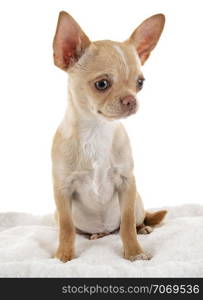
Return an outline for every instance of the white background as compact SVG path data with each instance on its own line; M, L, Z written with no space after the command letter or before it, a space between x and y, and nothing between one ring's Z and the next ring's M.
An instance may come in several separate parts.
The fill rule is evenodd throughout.
M0 3L0 166L0 211L22 211L42 214L54 211L52 188L50 150L53 135L64 113L66 105L67 78L65 73L54 67L52 59L52 43L59 11L66 10L76 19L92 40L103 39L125 40L140 22L152 15L160 12L166 14L166 25L161 40L143 69L146 80L144 89L140 94L140 112L124 122L130 136L134 154L137 185L147 207L154 207L187 203L203 203L203 144L202 140L203 120L203 84L202 80L203 64L203 32L202 1L142 0L112 0L92 1L88 0L32 1L7 1Z

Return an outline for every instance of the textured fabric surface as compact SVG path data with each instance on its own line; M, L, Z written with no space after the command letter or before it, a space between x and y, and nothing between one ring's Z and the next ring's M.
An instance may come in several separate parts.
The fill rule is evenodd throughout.
M64 264L56 259L52 258L57 246L57 228L53 216L49 215L45 216L34 216L30 214L10 212L0 214L0 277L203 277L203 206L197 205L183 205L175 207L168 207L168 214L164 222L161 226L155 228L151 234L138 236L139 240L145 251L152 255L151 261L139 261L131 262L122 258L122 244L118 233L113 234L97 240L90 240L85 236L77 235L76 244L76 252L77 258Z

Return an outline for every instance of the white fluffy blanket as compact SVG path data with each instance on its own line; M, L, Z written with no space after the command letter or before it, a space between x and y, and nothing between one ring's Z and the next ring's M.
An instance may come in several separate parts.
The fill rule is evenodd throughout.
M149 261L139 261L131 262L122 258L121 242L118 234L114 234L97 240L89 240L86 236L77 235L76 247L77 251L77 258L64 264L55 259L51 258L53 256L57 246L57 228L52 216L35 216L23 213L0 213L0 277L203 277L203 206L197 205L182 205L184 206L172 207L167 208L169 212L163 224L148 235L139 235L139 239L144 249L154 257Z

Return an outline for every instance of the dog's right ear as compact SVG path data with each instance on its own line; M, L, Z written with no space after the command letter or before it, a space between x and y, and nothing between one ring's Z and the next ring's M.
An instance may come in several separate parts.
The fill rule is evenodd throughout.
M134 45L139 56L142 66L148 58L151 52L155 47L160 37L164 27L165 21L165 16L162 14L156 14L147 19L143 22L141 24L132 34L130 37L129 42Z
M55 65L65 71L75 63L83 54L85 50L91 43L89 39L77 23L67 12L61 11L59 15L58 22L54 39L53 43L54 57L54 61Z

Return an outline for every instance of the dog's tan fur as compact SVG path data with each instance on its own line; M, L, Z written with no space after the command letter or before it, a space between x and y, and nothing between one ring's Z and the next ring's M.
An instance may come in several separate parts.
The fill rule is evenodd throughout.
M122 124L116 120L134 114L138 108L137 101L137 95L140 87L135 83L143 77L141 66L148 57L158 41L164 26L164 16L160 14L152 17L143 22L133 33L128 40L122 43L111 41L101 41L91 42L81 28L69 14L61 11L59 18L53 46L54 50L54 63L69 74L69 93L68 108L64 118L55 135L52 149L53 171L53 182L59 229L59 246L55 256L64 262L74 258L74 243L76 230L90 234L92 239L104 236L120 228L120 233L123 244L124 257L132 261L138 259L149 259L141 247L137 239L136 228L139 233L149 233L152 228L147 225L155 225L161 222L166 212L162 211L154 214L145 213L142 201L137 191L135 179L133 173L133 161L129 139ZM109 88L102 92L96 89L95 85L101 78L111 83Z

